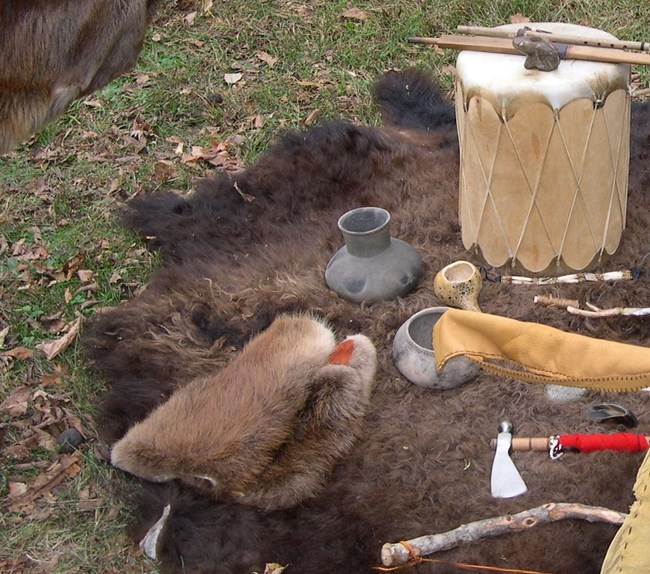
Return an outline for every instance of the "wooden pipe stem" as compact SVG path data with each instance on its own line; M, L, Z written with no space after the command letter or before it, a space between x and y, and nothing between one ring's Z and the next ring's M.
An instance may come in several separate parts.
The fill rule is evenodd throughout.
M514 451L548 451L550 447L549 442L549 437L512 437L511 450ZM497 439L492 439L489 444L493 450L496 449Z
M646 42L628 41L614 39L587 37L576 35L572 35L558 34L546 31L542 29L529 28L522 24L524 30L526 35L536 35L545 40L552 42L556 42L573 45L579 45L603 48L630 50L645 52L650 52L650 43ZM474 26L457 26L458 33L464 34L502 38L513 38L517 33L498 28Z
M407 40L412 43L434 45L444 48L485 52L523 55L513 47L511 40L507 39L476 36L443 35L438 38L412 37ZM571 45L561 46L560 52L564 59L568 59L614 63L624 63L638 65L650 65L650 54L634 52L628 52L616 49Z
M548 452L550 448L550 437L512 437L511 450L514 451L543 451ZM496 449L497 443L497 439L491 439L490 445L493 450ZM645 436L646 440L650 443L650 436Z

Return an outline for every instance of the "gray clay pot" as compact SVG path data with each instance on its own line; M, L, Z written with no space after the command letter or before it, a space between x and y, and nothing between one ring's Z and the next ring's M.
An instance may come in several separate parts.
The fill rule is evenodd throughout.
M393 340L393 360L400 373L411 382L420 386L439 390L452 389L472 380L479 374L480 368L476 363L464 357L456 357L448 361L441 372L437 372L433 347L433 327L442 314L450 308L442 306L424 309L410 317L398 330Z
M325 279L329 288L348 301L357 302L371 302L391 299L405 295L413 289L420 276L422 264L420 255L415 249L403 241L390 237L389 230L390 215L388 211L375 207L363 207L346 212L337 222L346 244L334 256L327 265L325 272Z

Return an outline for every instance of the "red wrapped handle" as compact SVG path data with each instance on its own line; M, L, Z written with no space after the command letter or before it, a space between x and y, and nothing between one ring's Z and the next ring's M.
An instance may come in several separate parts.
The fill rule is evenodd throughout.
M572 450L576 450L580 452L590 452L604 450L635 452L648 450L648 440L645 435L641 434L627 433L616 433L614 434L581 434L559 435L557 447L560 451Z

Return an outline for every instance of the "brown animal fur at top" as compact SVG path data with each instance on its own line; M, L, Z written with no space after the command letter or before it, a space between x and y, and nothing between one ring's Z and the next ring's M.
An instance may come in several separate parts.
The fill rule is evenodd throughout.
M0 154L7 153L63 113L71 102L102 87L134 66L143 43L147 26L159 0L3 0L0 4L0 22L3 30L0 36Z
M360 423L367 407L376 366L376 353L371 341L362 335L352 336L336 347L334 333L318 320L304 316L282 316L275 320L268 329L253 339L229 365L217 374L200 378L181 388L147 418L133 427L113 448L111 458L113 465L147 480L160 482L178 479L208 491L218 500L235 496L237 501L269 510L291 506L322 491L331 469L341 456L350 450L361 429Z

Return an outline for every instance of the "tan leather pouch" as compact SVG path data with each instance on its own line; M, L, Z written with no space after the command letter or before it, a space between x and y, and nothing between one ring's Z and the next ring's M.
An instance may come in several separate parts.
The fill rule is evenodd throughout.
M453 309L449 309L437 320L433 330L433 345L438 370L442 369L447 361L454 357L462 355L478 363L482 369L500 375L538 383L548 383L621 392L637 390L650 386L650 348L614 342L566 332L540 324L520 321L490 314Z

